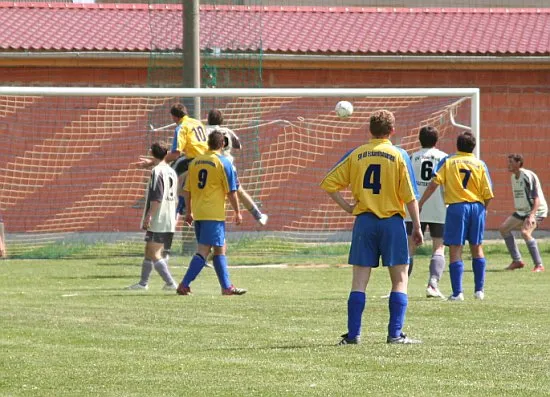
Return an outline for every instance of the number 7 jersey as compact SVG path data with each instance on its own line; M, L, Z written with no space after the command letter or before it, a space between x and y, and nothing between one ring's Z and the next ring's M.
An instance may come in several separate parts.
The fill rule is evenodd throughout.
M405 151L393 145L389 139L371 139L369 142L349 152L330 170L321 183L321 188L329 193L342 190L350 186L354 198L357 203L353 211L353 215L369 212L374 214L380 218L387 218L397 214L405 218L404 204L419 198L414 175L409 157Z
M479 202L485 205L485 202L493 198L492 184L488 170L485 163L481 160L476 158L472 153L458 151L454 154L448 156L439 163L435 172L434 182L445 187L444 196L445 204L450 204L468 202Z

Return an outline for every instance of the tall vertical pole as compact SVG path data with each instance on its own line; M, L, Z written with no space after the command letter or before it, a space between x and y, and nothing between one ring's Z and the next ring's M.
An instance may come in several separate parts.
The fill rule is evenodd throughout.
M185 88L200 88L200 29L199 0L182 0L183 10L183 23L184 27L183 32L184 57L183 78ZM201 115L200 97L194 97L193 117L199 119Z
M472 119L471 124L472 131L476 139L476 146L474 150L474 153L477 158L480 158L480 154L481 150L480 149L481 143L480 120L480 93L478 88L476 93L471 97L471 115Z

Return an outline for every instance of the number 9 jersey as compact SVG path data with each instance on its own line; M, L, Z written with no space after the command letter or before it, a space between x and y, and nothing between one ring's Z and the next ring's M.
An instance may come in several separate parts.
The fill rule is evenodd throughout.
M203 155L198 156L190 163L188 175L185 183L184 190L190 192L191 200L191 209L195 220L225 221L225 203L227 193L238 190L238 179L235 169L229 160L224 156L215 152L209 151Z
M430 148L423 148L411 155L411 160L416 180L418 190L420 198L431 181L437 166L448 154L434 147ZM443 188L436 192L426 201L420 214L420 221L427 223L436 223L445 224L446 207L443 196ZM406 219L410 220L409 215Z
M321 183L321 188L327 192L331 193L342 190L350 186L354 198L357 203L353 211L353 215L369 212L380 218L387 218L397 214L404 218L405 214L404 204L412 201L418 198L418 192L416 186L416 181L408 154L403 150L393 145L389 139L371 139L369 142L349 152L330 170Z

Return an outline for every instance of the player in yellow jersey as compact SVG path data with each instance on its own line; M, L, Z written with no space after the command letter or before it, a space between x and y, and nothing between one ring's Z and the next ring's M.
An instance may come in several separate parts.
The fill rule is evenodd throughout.
M411 216L412 224L411 237L416 244L421 244L423 239L420 228L419 213L416 199L417 193L416 184L409 157L405 151L393 145L389 139L394 132L395 119L393 114L386 110L378 110L371 115L369 127L372 138L369 142L347 153L328 173L320 185L338 205L347 212L356 216L353 231L348 263L353 265L352 286L347 305L348 309L348 333L343 335L340 344L357 344L360 340L362 314L366 304L366 291L372 268L378 267L381 256L383 266L388 267L392 284L392 291L389 298L389 318L387 342L403 344L420 342L409 338L402 332L408 301L407 291L408 279L407 271L409 262L408 241L404 223L405 203ZM355 203L348 203L339 192L350 186Z
M444 198L447 209L444 232L444 244L450 247L450 262L449 269L453 293L448 299L452 301L460 301L464 300L462 281L464 266L462 259L462 253L465 240L469 241L472 258L472 265L475 284L474 295L476 299L484 300L485 260L482 245L487 207L493 196L492 185L489 173L485 163L472 154L476 144L475 136L469 132L462 132L457 139L457 152L444 158L438 165L434 176L419 202L420 209L440 184L444 189Z
M243 295L247 290L234 287L230 280L225 253L225 199L228 198L235 213L235 223L239 225L242 221L237 193L237 174L232 164L221 152L224 145L224 135L218 131L213 131L208 138L209 151L203 155L199 155L190 163L189 174L184 187L184 196L186 203L186 223L190 224L194 221L195 232L198 244L198 252L193 256L186 273L177 290L178 295L190 295L190 284L198 275L206 263L206 259L212 248L214 252L213 264L221 286L223 295Z

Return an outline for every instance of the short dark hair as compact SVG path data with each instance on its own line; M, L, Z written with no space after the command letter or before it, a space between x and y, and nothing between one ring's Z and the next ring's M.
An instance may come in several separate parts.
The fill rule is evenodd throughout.
M166 146L157 142L155 142L150 147L153 157L159 160L163 160L167 154L168 150Z
M170 113L171 115L176 117L181 118L187 115L188 114L186 106L180 103L176 103L171 106Z
M395 122L395 118L392 112L384 109L376 111L371 115L369 128L372 135L377 138L381 138L387 136L394 128Z
M218 150L224 147L224 137L223 133L216 129L210 133L208 137L208 146L210 150Z
M520 167L523 167L524 161L523 157L521 154L513 153L515 154L510 154L508 155L508 159L510 159L516 162L518 162L520 163Z
M474 135L470 132L469 131L465 131L465 132L460 133L457 138L457 147L458 151L466 152L468 153L472 153L476 145L476 139Z
M211 125L222 125L223 123L223 116L220 110L216 109L211 109L208 114L208 124Z
M439 136L439 132L435 127L431 126L425 126L420 129L419 134L419 140L421 144L422 148L431 148L435 146L438 140Z

